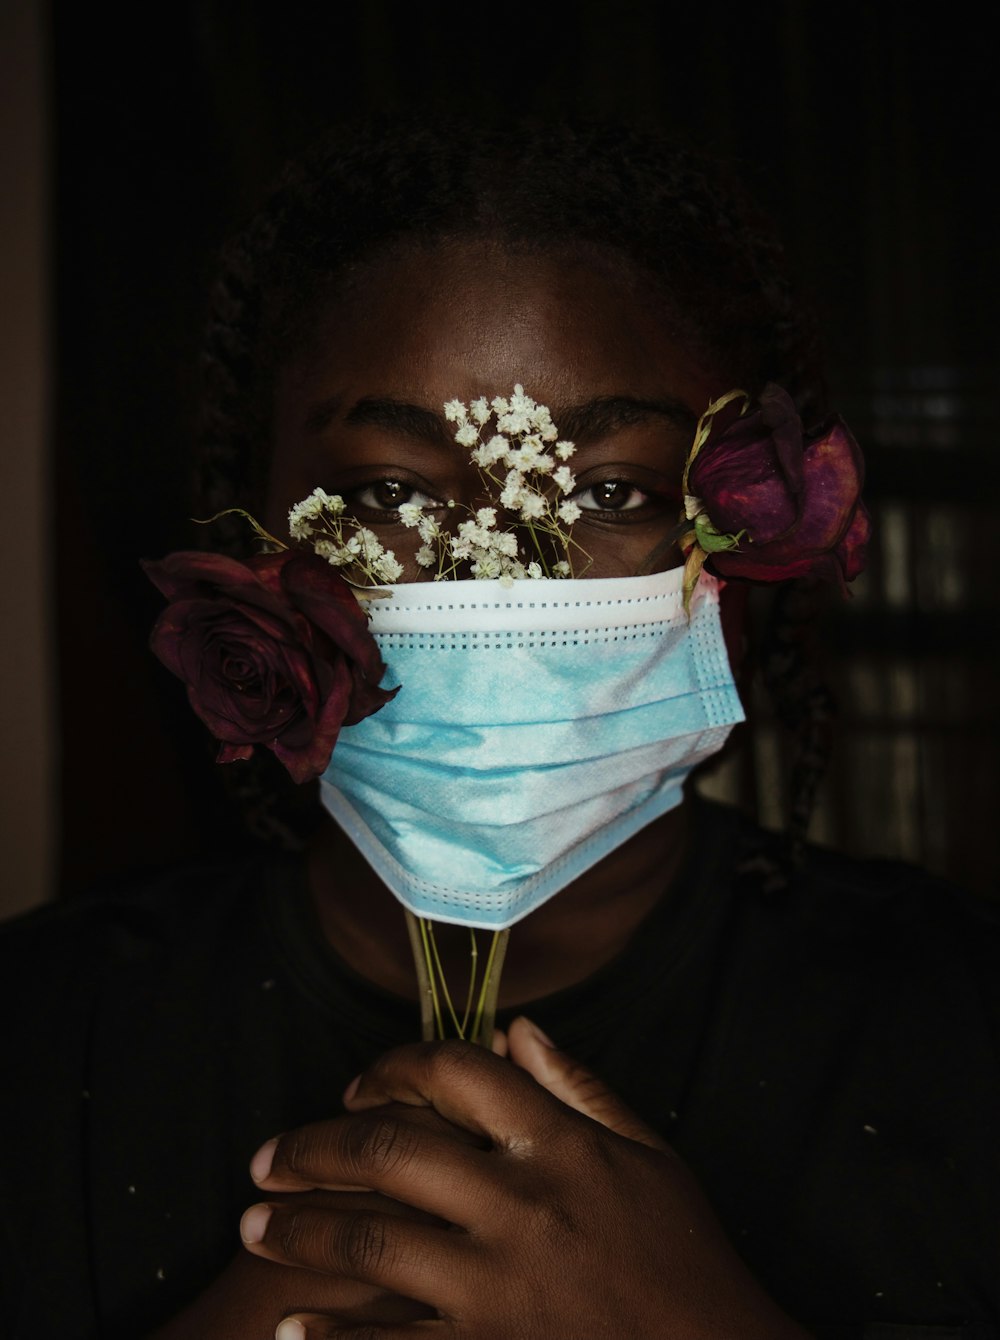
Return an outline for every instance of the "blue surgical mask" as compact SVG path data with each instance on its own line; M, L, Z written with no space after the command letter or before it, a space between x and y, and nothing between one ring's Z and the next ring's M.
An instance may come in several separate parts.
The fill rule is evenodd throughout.
M679 804L690 769L721 748L733 725L745 718L731 673L719 617L717 582L702 574L687 618L682 605L681 568L648 576L612 579L519 581L506 588L494 580L396 585L390 599L372 601L372 630L388 668L384 683L402 685L399 694L377 713L342 731L321 785L323 803L397 898L414 913L436 920L490 929L504 929L527 915L648 824Z

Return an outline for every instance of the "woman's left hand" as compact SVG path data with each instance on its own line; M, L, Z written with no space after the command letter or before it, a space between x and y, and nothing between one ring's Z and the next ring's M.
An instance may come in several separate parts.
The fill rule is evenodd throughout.
M264 1235L247 1249L278 1262L357 1279L429 1305L439 1318L401 1325L346 1326L332 1317L296 1314L301 1331L283 1322L278 1334L320 1340L342 1335L389 1340L427 1333L451 1340L580 1340L584 1336L703 1340L740 1335L741 1340L801 1340L806 1334L762 1292L728 1241L693 1177L679 1158L591 1074L555 1049L524 1019L509 1030L509 1060L459 1041L411 1045L386 1054L347 1091L347 1116L287 1133L258 1152L252 1170L264 1192L371 1189L433 1215L445 1226L365 1210L322 1210L294 1196L272 1205L265 1228L259 1206L253 1223ZM489 1141L486 1148L448 1137L446 1128L422 1129L399 1118L399 1105L432 1107L449 1122Z

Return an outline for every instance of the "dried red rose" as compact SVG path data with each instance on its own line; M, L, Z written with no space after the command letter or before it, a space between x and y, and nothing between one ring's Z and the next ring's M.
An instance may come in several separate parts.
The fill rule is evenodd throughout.
M702 418L685 474L686 511L693 528L683 538L689 565L699 570L702 564L720 577L770 581L809 576L845 583L863 570L871 521L860 497L864 465L858 444L837 415L806 434L791 396L776 385L768 384L753 409L745 392L733 392L717 401Z
M154 628L150 646L165 666L185 682L191 706L221 743L218 762L248 759L257 744L272 750L297 783L318 777L326 767L341 729L375 712L397 692L377 687L385 669L364 612L345 580L323 560L302 551L286 550L241 561L219 554L183 551L141 566L169 602Z

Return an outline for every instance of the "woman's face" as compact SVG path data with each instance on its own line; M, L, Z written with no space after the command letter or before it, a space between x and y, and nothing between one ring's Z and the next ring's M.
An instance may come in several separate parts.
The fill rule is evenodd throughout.
M634 575L678 520L683 468L698 416L731 383L688 355L641 297L641 281L616 264L593 256L513 256L488 243L471 243L388 257L370 267L322 321L312 348L281 371L276 394L272 464L266 513L269 530L286 535L288 508L318 487L344 496L350 510L405 566L404 581L418 578L416 532L402 527L394 510L399 503L489 505L467 447L458 446L442 413L445 401L510 395L516 382L550 411L561 436L577 444L571 464L577 483L573 497L582 509L573 537L591 557L587 576ZM658 563L660 568L681 561L676 550Z

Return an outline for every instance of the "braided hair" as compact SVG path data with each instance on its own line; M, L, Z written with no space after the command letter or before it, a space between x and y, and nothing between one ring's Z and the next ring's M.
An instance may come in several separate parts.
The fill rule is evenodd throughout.
M490 127L447 121L374 121L328 137L291 165L244 231L228 246L213 297L203 354L204 396L200 484L203 515L237 505L259 513L266 487L270 450L270 417L276 375L309 344L321 316L335 318L337 293L364 280L364 266L389 252L482 237L519 252L555 252L591 246L643 273L672 333L735 378L751 394L775 380L791 394L808 423L822 412L824 392L813 328L793 292L780 246L767 222L720 164L657 132L606 123L511 123ZM814 765L798 772L789 850L803 838L821 759L815 745L814 717L827 711L799 656L790 653L799 643L779 609L762 654L779 715L807 742ZM243 803L259 789L258 826L289 832L275 817L274 783L257 789L242 764ZM221 542L236 545L236 526Z

